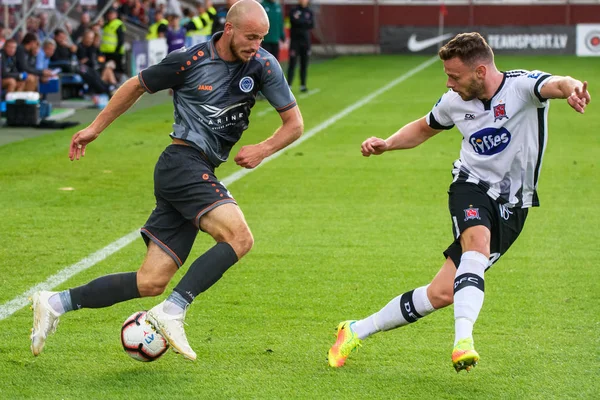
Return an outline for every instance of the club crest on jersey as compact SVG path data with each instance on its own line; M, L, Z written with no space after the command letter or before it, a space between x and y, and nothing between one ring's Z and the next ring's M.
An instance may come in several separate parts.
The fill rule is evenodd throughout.
M511 140L511 133L505 128L503 127L499 129L493 128L486 128L479 131L470 136L469 141L476 153L480 155L494 155L507 148Z
M479 215L479 208L476 208L470 207L466 209L464 209L465 214L465 218L464 221L475 219L481 220L480 216Z
M493 107L494 117L494 123L498 120L502 120L504 118L508 119L509 118L506 113L506 105L504 104L499 104Z
M251 77L247 76L245 77L244 77L240 80L239 87L241 91L247 93L251 91L254 87L254 81Z

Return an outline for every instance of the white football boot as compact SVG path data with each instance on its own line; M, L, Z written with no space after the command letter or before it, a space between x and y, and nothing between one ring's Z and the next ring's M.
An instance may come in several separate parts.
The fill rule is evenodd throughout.
M39 291L32 296L33 326L31 336L31 350L34 356L38 356L43 350L48 335L55 332L59 321L59 313L55 311L49 303L49 298L57 292L43 291Z
M182 314L176 315L172 315L163 311L164 302L162 302L147 312L146 319L169 343L175 352L181 354L186 358L193 361L196 361L196 354L189 344L184 329L185 310Z

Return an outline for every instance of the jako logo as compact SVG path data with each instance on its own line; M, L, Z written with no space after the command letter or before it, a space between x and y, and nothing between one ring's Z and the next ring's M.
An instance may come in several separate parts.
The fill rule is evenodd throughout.
M199 85L198 88L199 91L212 91L213 89L212 85Z
M510 142L511 138L511 133L505 128L503 127L499 129L493 128L486 128L477 132L470 137L469 142L477 154L484 155L494 155L504 150Z

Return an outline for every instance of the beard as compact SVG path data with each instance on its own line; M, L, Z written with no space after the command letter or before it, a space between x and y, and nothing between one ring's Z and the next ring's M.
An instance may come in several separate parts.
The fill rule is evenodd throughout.
M478 81L475 79L473 79L465 90L457 92L463 101L469 101L479 97L485 93L483 82Z
M243 63L249 62L253 54L253 52L246 50L242 50L233 39L230 44L230 50L233 55L240 61L245 62Z

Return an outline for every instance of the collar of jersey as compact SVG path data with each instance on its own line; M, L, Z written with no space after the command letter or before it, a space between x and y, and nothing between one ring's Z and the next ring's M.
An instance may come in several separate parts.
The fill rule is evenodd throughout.
M485 101L483 100L479 100L483 103L485 111L486 110L490 110L491 108L491 104L493 99L500 91L503 87L505 83L506 79L506 74L507 73L503 72L503 78L498 88L494 94L491 98Z

